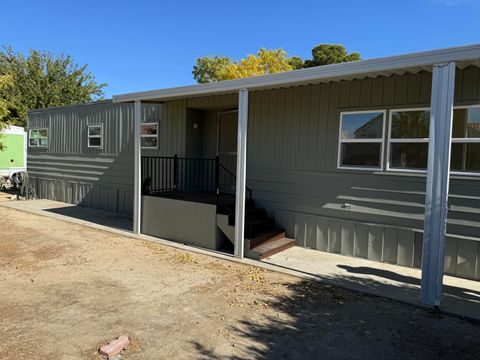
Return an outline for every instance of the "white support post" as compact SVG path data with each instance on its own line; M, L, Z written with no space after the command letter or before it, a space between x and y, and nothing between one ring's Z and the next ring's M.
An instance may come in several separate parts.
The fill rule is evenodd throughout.
M237 258L244 258L244 237L245 215L245 203L246 181L246 155L247 139L248 117L248 89L241 89L239 92L238 127L237 142L237 161L236 184L235 227L234 250L234 256Z
M431 306L439 306L441 301L444 267L445 240L448 194L449 188L449 177L453 110L455 73L455 62L433 65L432 89L430 119L430 131L426 188L425 220L424 228L422 268L421 293L421 303Z
M141 119L142 115L141 106L141 101L136 100L134 104L134 142L133 140L134 148L134 198L133 221L133 232L136 234L140 234L141 230L141 141Z

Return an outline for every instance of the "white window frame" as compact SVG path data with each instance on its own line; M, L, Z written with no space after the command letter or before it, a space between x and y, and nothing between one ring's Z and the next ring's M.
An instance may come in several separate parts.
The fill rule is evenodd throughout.
M94 148L99 149L103 148L103 124L88 124L87 127L87 147L90 148ZM100 135L90 135L90 128L94 128L92 127L100 127ZM90 145L90 139L92 139L93 138L100 138L100 145Z
M455 143L480 143L480 138L453 138L452 136L452 144ZM457 171L452 171L451 169L450 174L455 175L480 177L480 170L479 172ZM454 106L454 110L459 109L480 108L480 104L476 104L474 105L468 105ZM452 127L453 129L453 124Z
M407 169L391 168L390 165L391 153L390 155L391 147L391 143L428 143L430 138L406 139L391 139L392 119L392 115L394 112L409 111L430 111L431 107L420 107L418 108L408 108L390 109L389 114L387 138L386 170L390 172L411 173L426 174L428 170L412 169ZM452 143L480 143L480 138L452 138ZM451 170L449 174L457 176L471 176L480 177L480 172L455 171ZM480 104L476 104L474 105L468 105L454 106L453 110L459 109L480 108Z
M48 127L44 127L40 128L33 128L29 129L28 134L28 146L34 148L47 148L49 145L50 144L49 139L49 131ZM40 139L39 132L43 130L46 130L47 134L47 136L46 137L42 137L42 139L47 139L47 145L40 145ZM30 142L31 137L30 135L32 131L37 131L37 145L31 145Z
M429 143L429 137L425 138L417 138L393 139L391 138L392 124L392 116L394 112L422 111L430 111L430 107L418 107L416 108L410 108L390 109L388 119L387 143L386 166L386 171L408 173L426 173L426 170L416 169L409 169L391 168L390 164L391 160L391 143Z
M384 159L385 133L386 113L388 112L384 109L380 110L371 109L373 110L355 111L348 111L340 112L339 128L338 137L337 162L337 169L344 170L374 171L383 171ZM341 139L342 130L343 116L350 114L362 114L365 113L383 113L382 130L382 137L373 139ZM379 167L356 166L343 166L342 163L341 151L343 143L380 143L380 162Z
M141 135L140 144L142 138L149 138L153 137L157 139L156 144L156 146L141 146L142 149L158 149L158 131L159 127L158 122L143 122L142 121L141 126L146 125L155 125L156 127L156 133L155 135L147 134L143 135L142 133Z

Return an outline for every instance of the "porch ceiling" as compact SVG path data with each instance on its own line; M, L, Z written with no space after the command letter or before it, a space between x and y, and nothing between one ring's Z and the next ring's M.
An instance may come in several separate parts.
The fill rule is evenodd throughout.
M421 71L432 71L433 64L455 61L458 68L464 68L468 66L475 66L480 67L480 44L467 46L457 47L410 54L344 63L304 69L249 78L163 89L117 95L113 96L113 102L152 101L163 101L176 98L226 93L235 93L242 89L256 90L334 81L373 78L381 76L402 75L406 73L417 73Z

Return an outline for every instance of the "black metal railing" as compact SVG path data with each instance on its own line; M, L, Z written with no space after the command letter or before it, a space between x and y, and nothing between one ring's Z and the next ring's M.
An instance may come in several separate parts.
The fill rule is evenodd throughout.
M176 157L142 157L141 160L142 186L142 193L150 193L164 191L172 191L176 189L178 180L176 176L177 173L176 168Z
M225 186L230 187L230 184L233 184L234 187L236 183L236 175L228 169L221 163L219 162L218 164L220 172L222 172L227 175L222 177L226 183L222 185ZM252 191L249 187L245 186L245 188L247 192L247 198L248 200L252 200ZM225 180L226 178L230 178L230 182Z
M218 194L223 193L232 193L231 189L235 189L236 179L236 175L221 163L218 156L215 158L186 158L175 156L171 157L157 157L145 156L141 158L142 190L142 194L159 194L168 192L189 193L197 192ZM252 190L246 187L248 199L252 199Z
M142 189L143 193L153 193L177 191L178 192L215 192L218 187L217 164L218 159L188 158L181 158L176 155L172 157L142 157Z

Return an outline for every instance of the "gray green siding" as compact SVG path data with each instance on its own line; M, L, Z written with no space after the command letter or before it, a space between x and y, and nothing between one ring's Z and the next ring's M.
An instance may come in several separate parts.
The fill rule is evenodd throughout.
M114 104L110 101L96 103L35 111L29 112L29 128L45 127L49 128L49 146L45 148L28 148L28 172L38 197L50 199L129 215L132 213L133 201L133 104ZM103 147L99 149L87 148L87 124L103 124ZM160 121L162 109L161 105L143 104L143 121Z
M295 238L298 245L331 252L412 266L420 266L425 193L425 177L421 175L403 174L381 171L337 170L337 160L339 117L341 111L430 106L431 74L426 73L348 81L252 92L250 98L248 139L247 182L257 203L271 211L279 225L286 227L287 235ZM480 273L475 264L480 262L478 241L480 237L480 179L452 177L450 189L450 210L448 218L447 272L466 277L480 279ZM480 74L476 67L457 72L455 105L480 103L479 80Z

